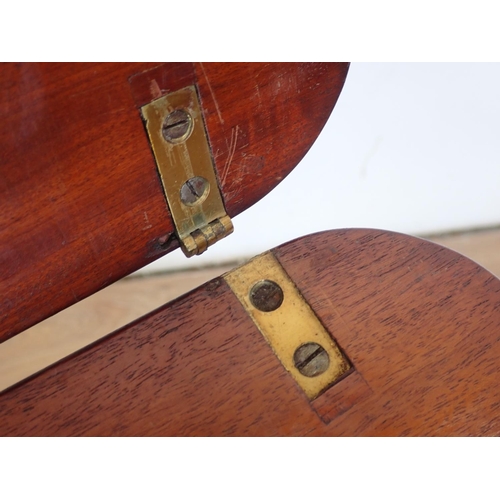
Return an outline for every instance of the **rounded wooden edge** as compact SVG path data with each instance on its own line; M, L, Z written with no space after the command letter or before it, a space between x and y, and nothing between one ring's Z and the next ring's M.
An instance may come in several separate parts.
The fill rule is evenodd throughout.
M500 363L500 280L472 260L454 251L424 239L393 232L370 229L350 229L318 233L277 247L274 253L300 291L351 361L361 381L353 390L363 393L363 397L341 415L338 411L338 392L328 401L328 391L316 408L329 423L332 432L339 435L500 435L500 416L498 412L500 389L497 382L497 374Z

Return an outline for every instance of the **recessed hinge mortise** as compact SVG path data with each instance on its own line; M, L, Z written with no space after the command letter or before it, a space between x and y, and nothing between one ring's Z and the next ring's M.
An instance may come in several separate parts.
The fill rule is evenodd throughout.
M352 370L352 365L335 341L320 321L281 265L271 252L266 252L241 267L224 274L224 279L264 337L284 367L291 375L309 399L313 400Z
M201 254L211 245L233 232L233 224L225 209L219 188L195 86L190 86L162 97L142 107L141 112L146 124L146 128L162 182L165 195L182 249L187 257Z

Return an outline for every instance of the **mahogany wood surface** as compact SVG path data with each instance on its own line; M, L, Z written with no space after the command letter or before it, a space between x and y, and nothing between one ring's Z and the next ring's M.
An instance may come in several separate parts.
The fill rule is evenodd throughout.
M500 387L497 380L500 361L500 281L474 262L450 250L424 240L385 231L355 229L318 233L281 246L273 251L311 307L351 361L355 369L311 403L287 373L222 278L217 278L102 340L91 347L0 395L0 435L236 435L399 436L500 435Z
M147 264L177 247L177 242L172 237L173 227L139 111L140 106L165 94L193 84L198 87L211 147L227 211L232 217L249 207L272 189L294 168L316 139L336 103L347 73L347 63L246 64L242 63L16 64L1 64L0 87L0 342Z

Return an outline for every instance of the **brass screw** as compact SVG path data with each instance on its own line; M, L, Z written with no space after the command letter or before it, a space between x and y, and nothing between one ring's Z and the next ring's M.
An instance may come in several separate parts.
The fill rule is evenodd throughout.
M178 143L186 140L191 132L193 125L193 121L191 115L182 109L177 109L168 115L165 119L162 128L162 133L165 140L172 143Z
M329 356L325 349L320 345L314 342L310 342L300 346L294 353L294 364L301 374L308 377L315 377L325 372L329 366Z
M270 312L280 308L284 298L283 292L280 286L271 280L262 280L255 284L252 288L249 295L251 303L259 310L265 312Z
M183 204L187 206L192 206L205 200L209 193L210 184L206 179L202 177L197 176L192 178L185 182L181 188L180 193L180 198Z

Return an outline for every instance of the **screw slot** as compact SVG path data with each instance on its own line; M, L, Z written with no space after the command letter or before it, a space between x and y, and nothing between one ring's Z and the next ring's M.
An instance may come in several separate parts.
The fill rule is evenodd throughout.
M283 292L280 286L271 280L262 280L255 284L250 291L249 298L254 307L264 312L270 312L279 308L283 302L284 296Z
M183 204L187 206L193 206L200 203L204 201L208 195L210 190L210 186L209 182L205 178L197 176L190 179L183 184L180 191L180 198Z
M191 115L183 109L177 109L168 115L165 119L162 126L162 133L165 140L171 143L179 143L185 141L191 133L193 126L193 121Z
M329 366L329 356L325 349L320 345L314 342L310 342L300 346L295 352L293 357L295 366L302 375L309 377L315 377L325 372Z

